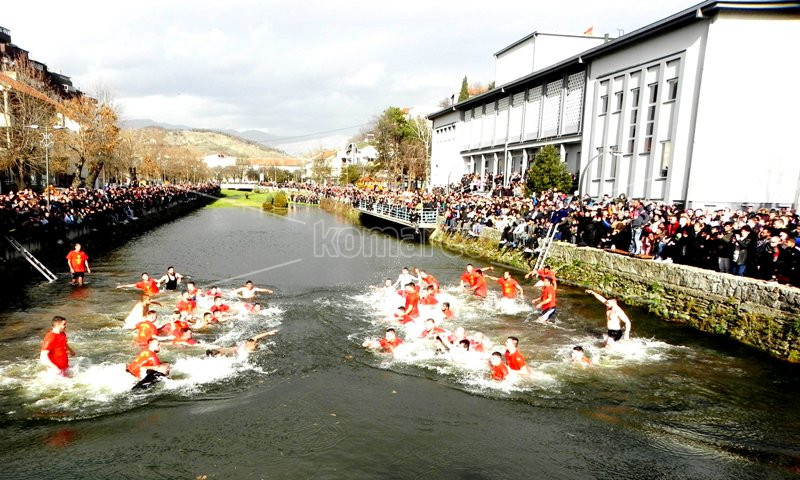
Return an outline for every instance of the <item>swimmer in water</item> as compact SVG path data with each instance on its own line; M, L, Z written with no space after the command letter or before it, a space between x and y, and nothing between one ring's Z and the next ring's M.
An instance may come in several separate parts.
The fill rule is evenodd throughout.
M384 337L378 340L368 340L363 343L362 346L373 350L378 350L387 353L393 353L396 348L403 343L403 340L398 337L394 328L387 328Z
M428 318L425 322L424 326L424 330L420 333L420 338L425 339L433 339L438 336L446 333L444 329L440 327L436 326L434 318Z
M176 309L182 313L186 313L189 317L193 316L195 310L197 306L195 300L193 300L191 294L187 291L181 292L181 297L180 301L176 305Z
M535 271L533 270L527 273L523 278L527 279L534 275L538 275L539 279L535 286L537 287L541 287L545 278L550 278L553 286L557 289L557 282L555 274L549 266L545 266L541 269Z
M524 299L523 291L520 285L516 280L512 278L509 271L505 271L502 277L494 277L486 274L486 278L492 279L498 282L502 291L502 298L510 299L514 299L518 296L522 299Z
M45 336L41 346L40 362L49 371L57 374L66 377L69 365L68 356L75 356L75 352L68 346L66 332L67 322L65 318L60 316L55 316L51 321L51 328Z
M509 369L503 361L503 355L499 352L495 351L492 354L489 361L490 365L490 370L492 380L503 381L509 374Z
M485 298L488 293L488 288L485 276L482 269L475 269L475 284L469 290L476 296L480 298ZM488 269L493 269L493 267L485 267Z
M262 339L268 336L272 336L278 333L277 328L269 331L258 334L247 339L242 345L231 347L225 347L206 350L206 356L214 357L227 356L238 356L241 354L247 355L257 350L258 344Z
M170 291L175 291L180 283L184 277L182 274L176 273L173 266L169 266L164 276L161 277L156 283L160 286L164 283L164 289Z
M593 290L589 289L585 291L593 296L606 306L607 330L607 336L605 342L605 346L607 347L623 339L628 341L631 328L631 323L628 317L619 306L616 299L607 299Z
M454 314L450 307L450 303L448 302L444 302L442 303L442 307L441 309L445 320L448 320L453 318Z
M538 302L534 302L534 307L542 312L535 322L539 323L545 323L552 319L556 312L556 290L550 277L544 277L543 281L544 285Z
M430 286L434 286L434 293L439 293L440 289L440 285L437 279L436 279L431 275L415 267L415 273L420 280L422 284L426 286L426 287Z
M243 287L236 289L233 293L239 297L245 299L252 299L259 293L273 294L274 292L272 290L264 288L259 288L255 287L252 281L248 280Z
M84 275L91 272L88 261L89 257L81 248L82 248L80 243L76 243L73 250L67 254L66 258L72 278L70 284L72 285L83 286L84 282Z
M446 343L438 334L435 338L434 342L435 354L440 355L444 355L450 353L450 348Z
M137 355L135 359L126 366L126 371L138 379L144 378L151 370L165 376L169 375L172 366L168 363L162 363L157 355L160 350L160 342L153 337L147 344L145 349Z
M123 329L131 329L135 327L135 325L144 320L147 314L151 310L149 306L153 305L162 306L159 302L152 301L150 296L146 294L143 294L139 302L138 301L124 321Z
M401 273L398 277L397 281L393 284L393 288L398 289L407 285L410 283L415 284L420 282L419 278L414 276L409 273L409 267L403 267Z
M579 365L584 368L593 365L591 361L585 354L584 349L580 346L573 347L569 360L573 364Z
M425 290L423 290L424 295L419 302L423 305L436 305L438 302L435 295L435 285L428 285Z
M471 263L466 265L466 271L461 275L460 280L460 287L464 289L471 289L474 287L477 280L477 275L476 270ZM477 270L491 270L493 267L488 266L481 269Z
M415 319L419 317L419 303L420 299L419 294L419 287L413 283L407 283L401 294L405 299L404 316L407 318Z
M205 312L202 317L194 322L192 326L195 331L207 328L213 323L213 316L211 312Z
M472 336L468 338L470 344L471 350L475 352L482 353L485 351L485 337L483 333L479 332L475 332Z
M135 326L136 333L135 334L135 343L141 347L146 347L151 339L158 338L158 333L160 329L155 323L157 319L157 313L151 310L147 314L144 320Z
M136 288L142 290L144 294L148 295L152 297L159 293L159 288L157 282L153 280L146 272L141 274L141 279L139 282L132 284L126 284L117 286L116 288Z
M527 374L529 370L524 357L518 349L519 341L517 337L509 336L506 341L505 346L506 346L505 359L508 368L520 374Z
M384 284L380 286L370 286L371 289L376 290L395 291L394 285L392 280L388 278L384 280Z
M231 316L230 307L222 302L222 296L218 296L214 298L214 305L210 308L210 312L216 317L218 312L221 318L226 318Z

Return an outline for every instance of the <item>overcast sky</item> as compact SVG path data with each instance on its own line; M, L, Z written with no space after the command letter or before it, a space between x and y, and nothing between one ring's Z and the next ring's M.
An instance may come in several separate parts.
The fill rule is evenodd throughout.
M616 34L618 28L629 32L697 3L685 0L575 0L479 1L407 0L402 2L366 1L108 1L27 1L3 9L0 24L11 30L13 43L30 51L31 57L73 78L77 87L90 93L99 83L111 87L127 118L149 118L162 122L209 128L257 129L281 136L299 135L361 125L388 106L433 105L458 89L463 76L486 83L494 79L494 52L533 31L578 34L593 25L595 35Z

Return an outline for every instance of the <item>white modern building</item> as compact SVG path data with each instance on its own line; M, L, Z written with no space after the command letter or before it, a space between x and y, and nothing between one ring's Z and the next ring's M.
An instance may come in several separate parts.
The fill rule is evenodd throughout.
M799 126L800 90L793 86L800 73L794 57L800 41L800 7L797 2L727 2L707 1L626 35L576 53L541 69L526 59L519 59L534 70L518 79L507 80L525 69L498 65L498 78L508 79L493 90L431 115L433 122L432 181L435 186L455 182L464 172L499 172L524 171L535 149L547 143L557 144L570 171L585 174L578 180L582 189L593 196L624 194L631 197L684 203L688 206L796 205L800 199L800 158L795 137Z
M360 149L356 143L350 143L342 150L337 151L335 155L327 157L326 160L331 167L331 177L338 178L341 174L342 170L348 166L352 165L364 167L369 163L377 159L378 155L377 149L371 145L366 145Z

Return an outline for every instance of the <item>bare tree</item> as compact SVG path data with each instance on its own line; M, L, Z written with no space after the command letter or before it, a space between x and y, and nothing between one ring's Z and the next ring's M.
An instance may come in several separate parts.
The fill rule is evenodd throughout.
M7 168L13 171L18 189L28 188L32 173L44 171L44 148L42 144L44 131L28 128L35 125L43 128L55 125L58 120L57 113L58 100L54 93L47 89L47 84L40 72L32 67L25 59L19 58L14 64L13 71L2 73L2 108L7 126L5 130L4 148L0 148L0 168Z
M117 125L117 114L112 104L86 96L82 96L65 101L62 106L63 115L75 123L75 129L65 136L63 141L66 148L75 155L75 171L72 182L73 187L86 186L93 187L99 174L107 163L113 161L115 152L120 141L119 129ZM81 176L85 165L88 171L85 180Z

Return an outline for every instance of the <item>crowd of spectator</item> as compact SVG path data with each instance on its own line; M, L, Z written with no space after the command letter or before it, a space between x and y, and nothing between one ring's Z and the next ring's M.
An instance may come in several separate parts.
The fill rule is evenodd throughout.
M606 196L600 199L580 198L557 192L548 192L532 197L492 195L470 190L435 189L431 192L413 192L362 190L354 187L307 187L316 189L317 194L353 204L359 204L374 208L388 205L414 212L436 210L446 230L478 236L483 228L493 228L500 232L500 248L517 248L535 254L549 231L558 240L581 246L615 250L660 262L683 264L727 273L800 286L800 219L794 210L787 208L715 208L691 209L659 202Z
M27 238L46 233L54 233L82 225L100 226L124 223L134 220L143 215L148 210L165 206L173 203L191 200L199 195L216 193L220 190L217 184L180 184L137 186L111 186L101 189L91 189L79 188L59 189L51 187L49 192L39 193L32 190L22 190L0 195L0 223L4 233L13 233L15 237Z

